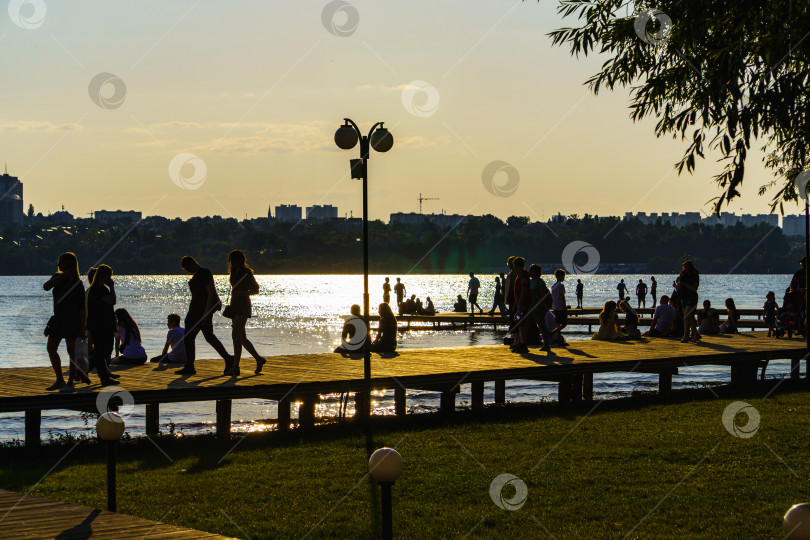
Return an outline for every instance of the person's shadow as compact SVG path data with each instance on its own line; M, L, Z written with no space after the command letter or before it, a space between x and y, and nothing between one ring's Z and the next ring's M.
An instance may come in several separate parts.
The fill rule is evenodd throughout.
M93 533L91 523L101 514L101 510L96 509L91 511L89 515L79 524L64 531L53 538L58 539L72 539L70 540L79 539L86 539L91 537Z

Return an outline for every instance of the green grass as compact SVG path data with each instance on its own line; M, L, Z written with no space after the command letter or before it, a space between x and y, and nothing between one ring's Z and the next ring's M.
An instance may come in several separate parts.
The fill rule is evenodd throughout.
M762 399L774 382L739 395L720 388L721 399L704 399L707 392L678 393L666 404L647 398L603 402L588 417L593 404L561 412L556 405L494 407L477 416L463 411L447 421L430 414L403 420L384 419L375 424L372 442L353 428L323 427L307 438L258 434L249 436L220 463L222 456L239 440L218 441L212 437L160 438L155 442L174 460L171 464L149 440L135 440L119 448L119 512L235 537L267 538L310 537L379 538L378 489L366 476L369 449L394 445L404 457L405 470L394 488L394 536L405 538L494 537L545 537L544 529L557 538L624 538L682 538L781 537L781 517L792 504L810 500L808 474L810 401L802 389L785 381L778 394ZM104 453L97 444L80 444L31 494L101 508L105 505ZM18 447L0 452L0 487L25 492L58 461L70 446L54 446L35 453ZM749 440L732 437L720 421L726 406L739 398L753 404L761 414L760 430ZM526 504L516 512L499 509L489 497L490 482L501 473L515 474L529 486Z

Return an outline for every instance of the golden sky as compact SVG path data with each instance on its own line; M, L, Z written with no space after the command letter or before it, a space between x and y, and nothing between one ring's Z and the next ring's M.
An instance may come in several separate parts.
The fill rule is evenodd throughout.
M396 138L391 152L372 154L369 166L369 216L387 221L390 212L417 210L417 195L441 199L424 203L424 212L523 215L538 219L557 213L615 215L632 212L710 211L707 201L719 193L709 179L721 169L713 160L699 162L696 174L678 177L674 169L685 143L653 137L653 122L631 123L625 91L592 96L582 84L602 64L600 58L575 59L564 49L551 47L548 31L576 23L558 17L555 2L499 0L422 0L405 2L283 1L224 2L180 0L131 2L12 0L0 17L1 65L0 159L25 183L25 202L44 214L64 207L78 216L100 209L132 209L172 217L211 215L259 217L275 204L334 204L341 214L361 214L361 185L348 177L348 160L359 152L338 150L332 134L347 115L366 129L383 120ZM764 214L769 198L756 196L757 188L772 177L760 163L761 152L751 152L742 199L729 210ZM484 170L501 169L485 187ZM495 160L512 166L488 167Z

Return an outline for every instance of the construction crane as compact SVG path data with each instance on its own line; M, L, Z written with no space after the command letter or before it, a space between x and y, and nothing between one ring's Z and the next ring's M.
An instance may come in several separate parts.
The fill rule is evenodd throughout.
M436 200L441 200L438 198L433 198L423 197L421 193L420 193L418 198L419 212L421 215L422 213L422 205L423 201Z

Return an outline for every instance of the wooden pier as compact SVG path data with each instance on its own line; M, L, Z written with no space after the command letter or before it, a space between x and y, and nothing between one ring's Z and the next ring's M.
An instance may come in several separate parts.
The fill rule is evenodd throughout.
M65 540L136 539L206 540L227 539L227 537L195 530L178 527L134 517L71 504L64 503L11 491L0 490L0 537L5 538L43 540L56 538Z
M405 414L408 389L440 391L442 412L452 412L461 385L471 384L470 402L473 410L483 408L484 384L494 384L495 403L505 403L508 380L535 380L558 382L560 402L592 398L594 376L606 372L658 373L660 392L668 392L679 368L694 365L729 365L733 384L755 379L757 367L763 360L792 359L792 377L798 377L800 361L809 357L804 340L767 338L763 332L750 332L742 334L706 336L699 344L681 344L677 340L660 338L640 341L608 342L587 340L570 342L570 346L553 348L549 354L532 347L528 354L516 354L504 345L400 350L391 354L372 354L372 387L376 390L395 390L395 413ZM156 434L159 429L159 406L164 403L214 401L217 433L227 437L231 424L231 403L233 399L260 398L278 401L278 426L282 431L291 428L291 406L298 403L299 427L306 429L315 424L315 407L320 395L349 392L362 401L364 388L362 355L348 357L333 353L268 356L263 375L252 374L253 360L243 359L241 377L222 376L223 361L203 360L196 362L197 375L190 376L174 375L176 365L119 366L116 371L121 375L119 386L132 396L134 403L146 406L146 434ZM44 367L0 369L0 412L25 411L25 444L39 445L42 411L57 409L96 411L100 385L79 385L74 393L48 392L44 390L53 380L52 368Z
M399 331L424 331L466 329L480 326L506 330L509 326L509 320L507 316L483 314L476 314L452 312L443 312L433 315L397 315L398 327ZM600 325L598 316L602 308L576 308L568 310L568 332L574 331L576 327L584 328L579 332L584 332L586 326L588 334ZM741 309L737 311L740 317L737 328L745 330L758 330L767 329L767 325L762 319L762 309ZM639 316L639 327L649 327L651 323L654 309L650 308L635 309ZM721 318L727 316L727 311L723 309L716 309ZM371 315L370 321L375 322L379 321L379 316Z

